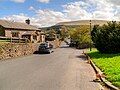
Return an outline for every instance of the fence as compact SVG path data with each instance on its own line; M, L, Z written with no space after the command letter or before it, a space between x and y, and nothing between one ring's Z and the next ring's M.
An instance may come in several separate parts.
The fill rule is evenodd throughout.
M25 38L20 38L14 37L10 38L12 37L4 37L0 36L0 42L7 42L20 43L25 43L30 42L29 39Z

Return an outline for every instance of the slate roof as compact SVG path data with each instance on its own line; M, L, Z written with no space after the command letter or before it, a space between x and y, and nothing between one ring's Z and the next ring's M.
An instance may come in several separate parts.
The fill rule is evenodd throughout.
M15 22L4 20L0 20L0 25L4 27L4 28L15 29L28 30L41 30L36 27L37 26L29 25L26 23Z

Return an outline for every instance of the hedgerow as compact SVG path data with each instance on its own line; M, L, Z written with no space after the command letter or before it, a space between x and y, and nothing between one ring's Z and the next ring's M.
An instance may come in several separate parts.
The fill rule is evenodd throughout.
M117 21L113 21L111 22L107 22L109 23L102 25L104 26L95 25L93 28L92 33L91 31L92 40L96 48L102 53L120 53L120 23L115 22Z

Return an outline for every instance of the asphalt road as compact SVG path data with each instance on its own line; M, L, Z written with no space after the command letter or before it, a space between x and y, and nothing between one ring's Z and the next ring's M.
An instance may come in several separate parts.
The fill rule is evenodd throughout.
M56 48L52 54L44 54L42 55L36 54L28 56L22 57L17 58L4 61L0 61L0 90L100 90L101 86L99 83L97 83L93 82L93 79L95 79L95 74L92 68L89 64L87 64L83 55L82 54L82 50L78 50L69 48L68 47L62 46L61 48L57 49Z

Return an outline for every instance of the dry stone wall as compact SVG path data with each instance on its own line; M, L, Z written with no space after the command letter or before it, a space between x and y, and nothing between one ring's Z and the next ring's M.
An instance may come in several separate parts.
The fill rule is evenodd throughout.
M5 44L0 44L0 60L5 59L16 57L21 56L33 54L34 52L38 50L38 48L39 44L31 43L25 43L27 44L19 43L20 44L16 43L7 43Z

